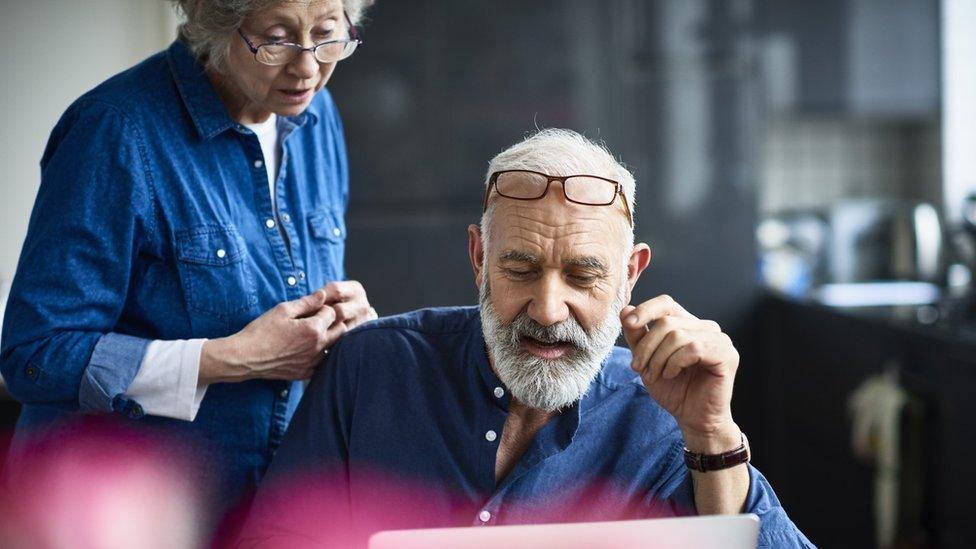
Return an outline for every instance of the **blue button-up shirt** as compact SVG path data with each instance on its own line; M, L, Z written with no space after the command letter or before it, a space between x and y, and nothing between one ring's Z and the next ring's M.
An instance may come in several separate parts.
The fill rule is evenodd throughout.
M674 419L651 398L630 366L630 350L615 348L581 400L546 423L505 479L498 483L495 478L496 457L509 407L509 392L489 365L477 307L423 310L366 324L346 335L312 381L256 499L243 535L246 541L302 539L307 534L326 544L331 533L366 520L372 529L530 523L669 516L694 513L693 485L683 461L683 438ZM760 547L808 547L810 543L788 518L766 479L749 465L750 485L744 510L761 518ZM310 524L302 510L331 507L297 499L284 487L326 479L318 498L348 504L351 518L317 517ZM414 488L410 492L380 496L392 479Z
M260 144L253 132L232 120L202 69L182 43L178 43L96 87L72 104L54 128L41 162L42 178L6 311L2 337L2 372L11 393L24 404L8 465L15 469L18 460L29 459L28 435L37 435L60 418L87 411L113 412L143 424L154 424L174 431L217 483L220 499L231 504L261 477L303 392L301 383L260 381L211 385L193 423L144 415L138 403L124 397L150 341L229 336L278 302L298 298L330 281L343 279L344 215L348 201L347 160L340 119L328 91L319 92L303 115L278 118L283 151L275 189L280 220L274 216Z

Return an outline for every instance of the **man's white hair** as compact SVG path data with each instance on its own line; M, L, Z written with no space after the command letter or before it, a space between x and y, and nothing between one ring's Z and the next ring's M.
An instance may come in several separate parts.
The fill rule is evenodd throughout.
M635 181L633 175L622 163L618 162L602 143L595 142L572 130L551 128L540 130L502 151L489 162L484 184L487 189L492 173L503 170L522 169L536 171L555 176L582 174L595 175L614 180L620 183L632 216L635 212ZM490 237L490 221L494 212L497 197L489 197L488 206L481 219L480 225L484 250L488 249ZM628 255L634 241L633 227L628 225L626 248Z

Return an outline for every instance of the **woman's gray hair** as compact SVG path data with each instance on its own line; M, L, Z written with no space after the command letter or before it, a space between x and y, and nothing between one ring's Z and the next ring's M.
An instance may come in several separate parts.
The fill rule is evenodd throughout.
M485 189L490 183L491 174L500 170L522 169L536 171L552 175L590 174L608 178L620 183L632 216L636 213L634 176L622 163L618 162L602 143L595 142L572 130L551 128L537 131L495 156L489 163L485 180ZM490 199L480 222L483 248L487 252L490 235L490 223L497 200ZM633 226L626 234L625 248L628 256L634 241Z
M236 32L248 16L282 2L282 0L170 0L184 18L184 22L179 26L179 35L197 59L211 69L220 71L229 52L231 43L236 37ZM354 25L359 25L368 7L374 4L375 0L343 0L344 9Z

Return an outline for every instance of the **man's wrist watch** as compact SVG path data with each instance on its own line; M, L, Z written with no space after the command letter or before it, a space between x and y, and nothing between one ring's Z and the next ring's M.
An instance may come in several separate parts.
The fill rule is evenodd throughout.
M747 463L751 459L748 442L744 433L740 432L741 436L741 442L740 446L732 450L718 454L707 454L697 453L689 451L687 447L684 448L684 458L686 466L690 469L695 471L704 472L721 470L733 467L743 463Z

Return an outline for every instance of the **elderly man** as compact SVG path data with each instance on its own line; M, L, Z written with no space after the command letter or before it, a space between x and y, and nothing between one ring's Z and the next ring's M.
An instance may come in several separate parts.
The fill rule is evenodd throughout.
M629 306L632 289L652 257L648 245L633 243L634 178L603 148L568 130L543 130L504 151L490 162L481 225L469 227L469 253L480 294L480 308L427 309L370 323L346 335L313 380L263 486L244 532L246 542L314 539L327 544L386 528L528 523L750 512L761 518L760 547L809 546L809 542L789 520L765 478L748 464L749 442L733 420L730 402L739 355L715 322L696 318L667 295ZM613 347L622 329L630 350Z

